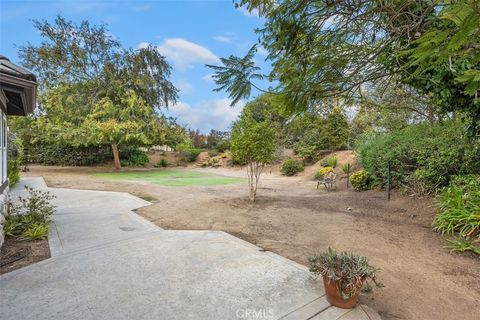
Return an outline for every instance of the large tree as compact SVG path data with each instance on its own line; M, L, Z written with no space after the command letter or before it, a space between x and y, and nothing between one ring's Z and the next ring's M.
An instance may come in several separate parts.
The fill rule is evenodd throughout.
M432 96L432 100L446 112L462 110L470 117L473 130L479 132L480 102L478 97L480 86L480 29L478 25L480 18L480 2L476 0L408 0L389 1L375 0L349 0L345 1L327 0L280 0L239 0L236 5L245 6L249 10L258 10L266 20L264 27L258 30L260 43L269 53L268 58L272 64L272 71L264 75L254 62L256 45L243 57L232 56L221 59L222 65L212 67L215 71L214 78L220 90L227 90L234 103L249 96L258 79L267 78L278 85L269 91L282 96L289 109L303 111L312 106L323 105L325 98L342 95L351 98L358 98L360 90L376 82L398 81L408 85L422 93Z
M44 40L39 45L27 44L20 48L20 56L24 66L38 74L41 87L39 100L41 109L39 119L40 126L46 130L45 135L51 137L52 141L75 145L88 143L95 144L103 144L107 143L111 145L116 167L120 167L118 143L142 145L159 142L159 137L155 138L154 134L160 134L159 127L167 122L160 116L161 108L177 101L177 90L170 81L171 68L163 56L153 46L135 50L122 48L120 44L108 31L105 25L91 26L87 20L77 25L59 16L52 25L47 21L34 21L34 25Z

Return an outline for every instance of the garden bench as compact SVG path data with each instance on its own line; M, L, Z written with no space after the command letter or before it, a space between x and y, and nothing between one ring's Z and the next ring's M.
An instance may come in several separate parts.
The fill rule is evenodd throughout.
M321 184L325 187L327 191L329 190L336 189L336 180L337 174L332 172L328 173L322 178L320 179L317 179L317 190Z

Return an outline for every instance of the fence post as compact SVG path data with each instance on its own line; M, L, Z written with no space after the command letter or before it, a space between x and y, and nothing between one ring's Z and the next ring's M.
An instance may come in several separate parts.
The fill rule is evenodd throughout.
M390 201L391 195L391 161L388 161L387 174L387 197L388 201Z

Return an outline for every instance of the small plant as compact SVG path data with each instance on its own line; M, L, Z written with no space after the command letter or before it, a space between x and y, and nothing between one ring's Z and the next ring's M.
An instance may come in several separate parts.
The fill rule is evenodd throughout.
M169 166L169 162L168 162L164 159L163 158L159 160L154 166L154 167L158 168L162 168L162 167L164 168Z
M373 181L371 176L366 170L362 169L352 174L349 179L351 183L355 190L359 191L363 191L371 189L372 183Z
M18 204L10 204L10 210L5 222L4 229L6 235L13 236L20 236L24 238L32 240L42 238L48 236L48 224L54 211L55 206L50 203L51 200L55 198L51 193L38 190L25 186L29 193L29 198L18 197Z
M436 204L439 209L439 212L433 221L433 226L435 230L444 234L453 235L458 234L460 239L450 241L451 245L450 248L455 251L464 251L469 250L477 253L480 252L480 247L474 245L474 242L480 241L480 176L476 175L468 175L464 176L457 176L452 179L450 186L442 190L436 200Z
M324 166L325 167L329 167L336 168L336 167L338 163L338 158L336 156L333 156L325 158L320 161L320 165Z
M377 280L376 275L378 269L370 265L366 257L344 252L339 253L330 248L326 252L308 258L310 265L309 270L316 276L322 276L325 284L335 285L336 289L332 294L337 294L344 301L354 298L353 305L356 304L356 298L364 283L370 280L378 287L383 287L383 284ZM327 298L333 301L336 297L329 296L328 288L326 288Z
M288 176L292 176L304 170L304 166L302 162L291 158L289 158L283 162L281 169L281 173Z
M22 231L21 237L28 240L34 240L43 239L47 237L48 235L48 225L45 223L35 223L35 224L28 225L30 226L23 232Z
M315 174L314 180L320 180L324 179L327 174L335 172L333 167L327 167L329 166L321 168L319 171L318 170Z
M342 170L347 176L347 180L346 178L347 184L347 190L349 186L349 181L351 169L351 165L350 163L346 163L342 165Z

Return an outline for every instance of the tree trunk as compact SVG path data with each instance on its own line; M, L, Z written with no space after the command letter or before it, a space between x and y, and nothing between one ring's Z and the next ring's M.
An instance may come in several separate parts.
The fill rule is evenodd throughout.
M247 171L249 187L249 197L250 201L255 202L256 198L256 195L258 184L264 165L260 163L254 162L250 162L247 167Z
M118 170L122 167L121 166L119 155L118 146L115 144L111 144L112 151L114 159L114 165L116 170Z

